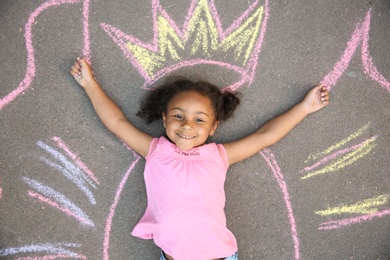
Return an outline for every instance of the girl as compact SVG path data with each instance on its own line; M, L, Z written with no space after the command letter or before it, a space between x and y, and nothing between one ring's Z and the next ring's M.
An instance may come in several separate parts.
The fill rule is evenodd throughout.
M253 133L241 139L223 144L205 143L208 137L214 134L220 122L229 118L239 103L239 99L236 94L221 91L216 87L206 82L194 82L183 80L164 84L150 92L137 115L143 117L148 123L161 118L166 131L166 137L155 138L139 130L128 121L121 110L107 95L94 79L90 66L84 59L78 58L72 67L70 72L78 83L83 87L104 125L146 160L144 175L148 201L145 213L131 234L144 239L152 239L162 249L160 259L181 260L237 259L237 243L233 234L227 229L224 211L225 200L224 183L227 170L229 166L246 159L280 140L308 115L328 105L329 95L325 86L315 86L302 101L286 112L270 120Z

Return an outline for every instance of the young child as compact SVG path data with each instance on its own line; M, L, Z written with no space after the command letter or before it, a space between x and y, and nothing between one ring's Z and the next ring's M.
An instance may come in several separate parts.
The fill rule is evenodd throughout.
M72 67L70 72L84 89L91 101L97 114L106 127L146 160L144 175L147 192L147 208L142 218L133 230L132 235L145 239L154 239L155 244L162 249L160 259L181 260L237 259L237 242L231 231L227 229L224 210L225 202L224 183L228 167L249 157L280 140L308 115L328 105L329 95L325 86L315 86L302 101L286 112L270 120L253 133L241 139L223 144L205 143L209 136L214 134L220 122L229 118L239 103L238 95L220 89L206 82L195 83L185 80L167 83L149 92L138 113L148 123L161 118L166 131L166 137L155 138L139 130L128 121L121 110L106 94L93 77L91 68L84 59L78 58Z

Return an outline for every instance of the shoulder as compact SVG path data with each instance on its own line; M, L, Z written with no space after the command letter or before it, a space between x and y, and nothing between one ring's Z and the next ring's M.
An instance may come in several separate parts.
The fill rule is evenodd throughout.
M161 137L157 137L153 138L153 139L150 146L149 151L146 157L145 158L146 160L160 148L162 146L171 144L170 143L170 142L166 137L162 136Z
M228 157L225 148L223 144L212 143L208 143L208 144L203 145L204 149L207 150L213 158L216 159L216 158L221 159L222 162L224 167L225 168L227 169L229 165L228 162Z

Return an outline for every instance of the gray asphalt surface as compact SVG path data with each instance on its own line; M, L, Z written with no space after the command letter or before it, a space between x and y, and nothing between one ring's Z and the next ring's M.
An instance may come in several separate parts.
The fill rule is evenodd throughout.
M97 79L107 92L122 108L130 120L141 129L158 137L164 131L160 121L147 126L135 116L141 99L151 85L151 78L179 75L210 81L222 87L237 86L242 95L242 103L232 119L220 126L212 141L223 142L236 139L252 132L269 119L300 101L314 84L322 81L331 87L331 104L325 109L308 117L282 141L259 154L230 168L226 182L226 213L229 227L237 237L241 259L390 259L389 147L390 143L390 46L390 4L389 0L367 1L256 1L249 0L196 2L191 10L191 1L127 1L39 1L2 0L0 4L0 76L0 127L1 131L0 168L0 259L158 259L159 250L153 243L132 237L130 233L144 212L146 205L146 194L142 176L144 161L130 151L101 124L85 94L68 72L76 56L86 55L92 63ZM169 35L160 47L168 46L166 53L153 56L149 61L158 62L163 67L140 67L135 58L134 50L141 50L128 42L143 43L153 50L153 8L161 11L160 22L176 23L171 29L157 31ZM249 17L253 17L241 35L232 33ZM185 37L185 28L196 28L186 41L177 42L175 37ZM213 49L212 37L216 31L217 46L225 38L225 44ZM209 39L204 46L195 44L200 39ZM144 51L137 56L149 60ZM208 31L200 29L203 25L210 26Z

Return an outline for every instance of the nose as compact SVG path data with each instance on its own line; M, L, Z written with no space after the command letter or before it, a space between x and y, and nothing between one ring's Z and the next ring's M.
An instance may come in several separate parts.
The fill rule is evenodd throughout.
M189 130L193 129L193 125L191 121L187 120L184 120L182 123L181 127L184 129Z

